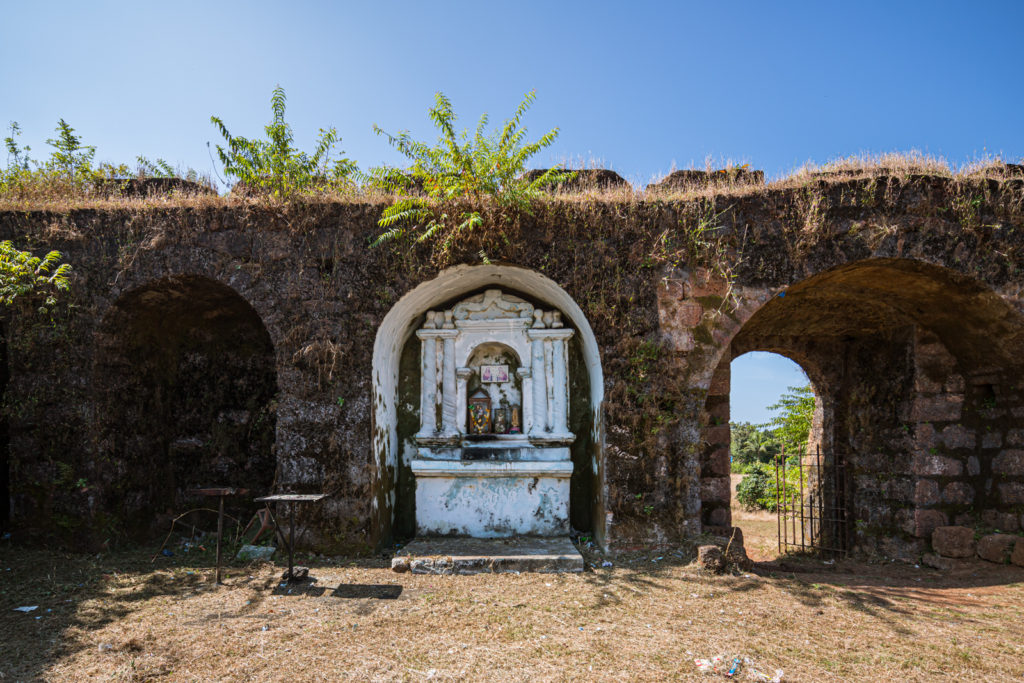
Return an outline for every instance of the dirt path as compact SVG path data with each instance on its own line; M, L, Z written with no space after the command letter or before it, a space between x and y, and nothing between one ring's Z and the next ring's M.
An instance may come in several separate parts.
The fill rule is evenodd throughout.
M737 502L736 488L746 474L731 474L732 523L743 530L744 543L748 556L755 561L769 561L778 557L778 541L777 522L775 514L765 511L747 511Z

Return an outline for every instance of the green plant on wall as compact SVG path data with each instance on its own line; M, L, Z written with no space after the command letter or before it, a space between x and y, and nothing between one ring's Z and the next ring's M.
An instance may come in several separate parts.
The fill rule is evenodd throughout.
M42 296L42 301L39 309L42 314L57 303L58 295L70 288L69 277L71 265L59 263L62 256L59 251L51 251L43 257L35 257L30 252L17 250L10 241L2 241L0 245L0 303L6 310L21 300ZM4 314L0 310L0 318Z
M522 127L522 119L535 97L535 92L527 93L511 119L507 120L500 131L487 132L488 116L482 114L474 134L455 131L456 117L451 102L440 92L435 94L435 104L429 111L429 116L440 134L434 146L414 140L406 130L393 136L374 125L375 133L382 135L412 163L408 169L381 167L372 169L368 178L370 184L401 195L413 190L423 193L419 196L401 196L385 209L379 221L384 231L373 243L372 247L408 235L418 242L437 240L445 252L459 236L485 225L480 208L489 201L498 208L529 212L530 202L544 188L575 177L559 167L550 169L531 181L524 177L527 160L552 144L558 135L558 129L554 128L533 142L526 142L526 129Z
M220 118L211 115L211 120L225 140L225 146L216 145L217 154L224 167L225 174L242 182L249 191L285 198L304 191L320 191L348 187L357 171L356 163L344 157L331 162L331 152L340 139L335 128L321 129L316 147L311 155L300 151L294 146L294 132L285 120L286 98L284 89L278 85L271 96L272 121L265 127L266 139L251 139L232 135Z

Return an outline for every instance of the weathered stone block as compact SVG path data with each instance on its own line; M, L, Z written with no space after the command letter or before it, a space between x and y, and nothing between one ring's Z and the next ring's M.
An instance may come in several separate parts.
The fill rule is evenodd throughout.
M936 454L924 453L917 453L913 458L912 465L913 473L918 476L945 476L949 477L956 476L960 476L963 472L963 466L962 462L956 459Z
M969 476L976 476L980 474L980 462L978 458L974 456L970 456L967 461L967 471Z
M963 397L957 395L941 394L936 396L924 397L919 397L915 400L911 413L911 420L918 422L958 421L961 417L963 401Z
M941 498L940 487L936 481L929 479L921 479L916 484L914 492L914 503L921 507L933 505L939 502Z
M718 448L710 455L708 463L708 472L716 476L725 477L730 476L731 466L730 454L728 448Z
M925 553L921 559L921 564L928 567L942 571L948 571L954 568L956 564L955 560L932 553Z
M913 498L914 489L914 485L912 480L908 478L894 478L882 482L882 493L888 500L911 502Z
M1000 499L1004 504L1013 505L1017 505L1024 504L1024 483L1014 482L1004 483L999 485Z
M1003 444L1002 433L997 431L983 433L981 439L981 446L986 449L999 448Z
M682 302L678 305L676 319L680 325L692 328L697 326L700 322L704 312L704 308L699 302L688 300Z
M709 400L710 407L708 413L713 422L718 423L728 423L730 418L730 405L728 400L721 400L713 403Z
M943 512L936 510L916 510L914 516L915 526L913 535L920 538L927 538L931 536L936 528L942 527L948 524L948 518Z
M935 528L931 537L932 546L935 552L943 557L962 558L969 558L975 555L977 546L973 529L961 526L941 526Z
M914 439L916 444L921 451L926 451L941 444L941 440L939 435L934 426L929 423L924 423L916 426L914 433Z
M711 426L707 429L705 437L708 443L715 445L728 445L730 442L730 435L731 431L728 423Z
M730 377L731 373L729 369L716 369L713 374L710 386L709 385L708 396L728 396L730 392Z
M727 507L718 507L710 512L708 518L709 524L715 526L729 526L731 523L731 510Z
M960 425L950 425L942 430L942 438L943 442L947 448L968 448L973 449L976 444L976 435L973 430L969 430Z
M720 573L724 571L725 567L725 560L723 551L718 545L705 545L698 547L698 563L702 569L716 573Z
M981 520L984 525L999 531L1008 532L1016 532L1020 527L1017 513L1005 512L997 510L984 510L981 514Z
M1024 429L1011 429L1007 431L1006 440L1006 444L1010 446L1024 446Z
M1008 562L1015 545L1019 537L1014 536L1007 534L991 534L982 537L978 543L977 550L978 556L986 561L1003 564Z
M1015 544L1012 552L1010 558L1011 563L1017 566L1024 567L1024 538L1018 538Z
M946 504L967 505L974 501L974 490L970 485L964 482L952 482L943 489L942 495L942 499Z
M1024 450L1012 449L1008 449L1000 452L992 461L992 469L993 473L1001 475L1018 476L1024 476Z
M729 477L710 477L701 479L701 497L704 502L719 502L728 503L731 496Z

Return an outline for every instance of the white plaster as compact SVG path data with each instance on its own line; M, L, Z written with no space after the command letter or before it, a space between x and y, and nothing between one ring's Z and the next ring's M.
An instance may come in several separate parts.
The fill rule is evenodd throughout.
M598 461L603 457L603 447L601 411L604 385L599 350L594 334L582 311L569 295L554 282L540 273L515 266L493 265L468 266L460 265L444 271L435 279L420 285L401 298L383 320L375 339L373 359L374 419L373 443L377 461L376 476L380 478L395 470L397 459L397 398L399 361L402 349L420 316L443 303L483 287L499 287L517 291L541 301L561 311L580 336L583 359L589 376L590 394L596 443L596 466L602 477L604 469ZM389 523L394 507L393 482L385 500L389 508L378 512L384 516L381 523ZM606 496L604 481L597 481L598 489L602 502ZM526 321L527 325L543 326L542 314L535 317L535 322ZM530 357L528 350L517 350L521 359ZM599 539L605 537L605 528L598 528L596 532ZM594 519L595 524L601 527L604 520ZM558 324L556 317L551 315L551 324ZM461 365L456 350L456 365ZM565 501L568 496L566 479ZM533 383L540 383L535 375Z
M421 534L457 534L481 538L504 537L519 534L548 536L568 533L569 492L572 462L488 462L412 460L412 470L416 478L416 508L417 532Z

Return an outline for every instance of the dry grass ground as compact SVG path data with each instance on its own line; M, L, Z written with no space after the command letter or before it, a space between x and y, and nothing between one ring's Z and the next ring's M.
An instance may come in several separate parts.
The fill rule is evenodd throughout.
M951 576L913 566L842 564L830 571L815 561L815 573L715 577L702 574L670 550L616 559L614 567L592 569L581 575L514 575L434 576L391 573L382 560L309 560L319 582L308 592L279 586L280 566L265 565L232 568L224 586L213 586L208 566L189 565L199 558L161 558L152 565L146 552L81 556L8 548L0 551L0 679L165 681L345 680L652 681L700 678L692 659L720 654L746 655L763 670L784 669L786 680L1019 680L1024 674L1024 570L970 562ZM21 605L39 605L30 614L13 611Z

